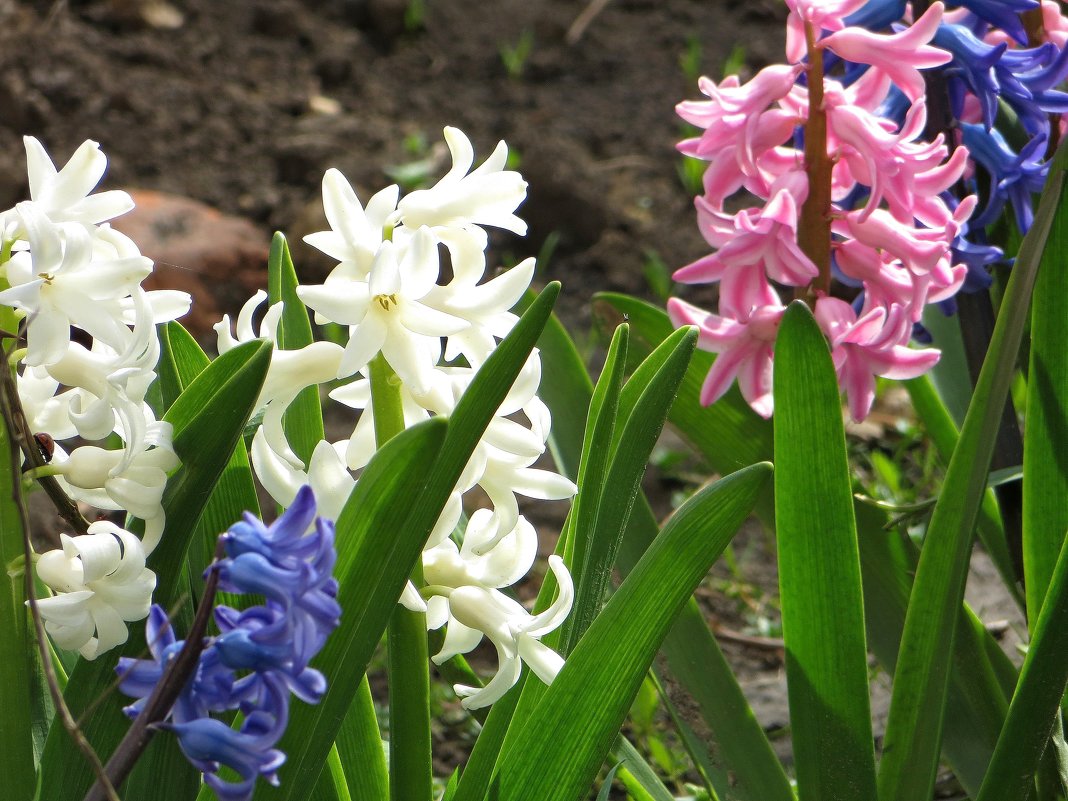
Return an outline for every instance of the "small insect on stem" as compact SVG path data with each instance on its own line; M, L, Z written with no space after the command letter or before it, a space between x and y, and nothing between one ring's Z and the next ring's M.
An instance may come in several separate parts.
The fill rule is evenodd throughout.
M55 442L52 436L47 433L40 432L34 434L33 438L39 449L42 457L45 463L50 463L54 455L55 449Z

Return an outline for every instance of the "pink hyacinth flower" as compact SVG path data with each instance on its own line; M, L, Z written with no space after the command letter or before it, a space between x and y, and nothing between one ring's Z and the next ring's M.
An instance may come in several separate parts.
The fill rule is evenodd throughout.
M812 25L817 31L822 30L840 31L844 26L844 19L865 4L868 0L786 0L790 12L787 19L786 57L790 63L799 63L806 56L805 24Z
M818 275L818 269L802 251L797 241L797 229L800 205L807 194L807 175L800 170L780 176L772 187L773 192L763 209L748 209L738 212L733 218L706 207L705 212L717 226L713 234L702 226L707 241L718 249L715 253L677 271L674 276L676 280L686 283L700 283L721 280L727 268L733 266L753 266L762 270L773 280L792 286L804 286ZM723 225L728 219L733 221L734 230L730 231ZM699 210L704 205L698 201Z
M834 297L822 297L816 303L815 318L831 342L832 358L840 383L846 393L851 417L857 421L863 420L870 411L875 395L875 376L896 379L909 379L923 374L937 362L940 354L936 349L912 349L906 346L911 329L911 321L903 308L898 306L869 308L858 318L850 304Z
M931 5L922 17L901 32L889 35L873 33L857 26L846 27L821 40L818 46L830 49L845 60L870 65L888 75L894 84L913 102L924 96L924 80L919 70L943 65L952 60L951 54L929 44L942 20L943 4L937 1Z
M710 313L676 298L671 298L666 307L674 326L695 325L699 330L698 344L702 349L718 354L702 386L699 402L707 406L723 396L736 378L743 397L755 412L768 419L773 411L772 382L773 347L785 307L780 304L755 309L743 319L735 320Z

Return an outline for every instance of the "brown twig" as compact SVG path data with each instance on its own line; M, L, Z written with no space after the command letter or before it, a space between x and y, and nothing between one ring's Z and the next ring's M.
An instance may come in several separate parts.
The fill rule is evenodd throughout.
M6 418L13 437L17 440L26 461L31 468L43 467L47 465L32 431L18 395L17 384L10 370L6 364L3 371L2 393L5 397ZM54 476L41 476L36 479L52 501L58 513L68 524L76 534L86 534L89 523L80 512L75 502L68 496ZM57 535L52 535L49 544L56 548L62 547Z
M90 788L83 801L110 801L103 782L107 781L118 787L129 774L155 732L153 725L166 717L193 674L205 645L204 640L219 580L218 570L212 569L209 574L196 616L182 648L177 656L165 669L152 694L109 760L105 769L106 775ZM222 557L221 537L215 551L215 564Z
M88 761L101 789L100 799L108 801L121 801L107 775L97 754L74 719L60 689L43 621L40 614L35 594L32 563L33 550L30 543L29 516L22 490L20 471L21 461L19 448L15 440L13 429L13 410L8 388L15 383L11 371L6 363L7 352L1 351L5 357L5 363L0 370L0 377L6 390L0 393L0 407L4 424L8 429L10 468L12 472L12 498L18 511L23 531L25 592L34 626L37 645L47 685L58 716L64 728Z
M578 15L569 28L565 36L565 40L568 45L574 45L578 43L591 23L607 6L610 0L591 0L581 13Z

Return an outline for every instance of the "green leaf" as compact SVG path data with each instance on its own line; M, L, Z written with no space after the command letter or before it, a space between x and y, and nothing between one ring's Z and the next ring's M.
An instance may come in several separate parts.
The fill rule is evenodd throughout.
M1021 670L1019 682L985 779L976 801L1025 801L1031 792L1039 761L1048 744L1068 678L1068 661L1064 657L1068 650L1068 557L1068 540L1064 540L1040 614L1034 617L1033 636Z
M673 515L654 544L581 639L531 717L525 719L515 743L503 756L489 796L512 801L575 801L587 792L619 729L636 692L672 620L751 510L760 488L771 473L766 463L742 470L701 491Z
M280 349L295 350L311 345L315 341L307 308L296 293L298 281L286 239L282 233L275 233L271 245L268 262L268 300L271 305L284 302L283 313L278 328L277 344ZM284 414L284 428L288 442L299 458L307 465L317 444L324 439L322 408L318 386L303 389Z
M619 767L619 779L626 787L629 795L639 801L674 801L673 795L664 785L659 777L645 759L624 736L618 735L609 753L609 762ZM610 788L611 782L607 777L602 793L606 792L606 788Z
M33 681L37 661L35 640L31 638L26 605L26 577L23 570L34 570L25 564L24 534L15 494L20 477L15 475L12 468L12 450L18 446L10 439L5 421L0 417L0 566L4 571L0 580L0 680L0 781L5 793L15 799L32 799L36 784L32 713L34 705L43 710L44 704ZM9 569L16 564L23 568L12 574Z
M332 634L314 666L326 676L330 686L318 705L293 705L289 725L279 747L288 755L279 790L273 792L260 785L256 795L274 798L299 798L317 780L357 688L425 538L423 531L406 526L413 497L423 491L427 482L426 472L418 467L434 460L445 438L446 420L437 417L399 434L379 450L366 467L336 523L338 559L334 572L340 586L337 598L342 610L341 625Z
M1068 272L1064 264L1064 255L1068 246L1068 204L1063 193L1068 192L1062 185L1062 196L1046 247L1042 254L1033 299L1024 442L1023 541L1024 568L1029 624L1032 630L1052 575L1068 526L1068 454L1065 447L1068 442L1068 356L1064 350L1068 341L1068 318L1064 304L1068 294Z
M602 596L593 596L591 580L585 572L588 566L602 498L615 429L626 358L629 327L623 324L614 333L599 380L587 404L588 412L577 483L579 491L573 500L567 523L565 561L576 583L576 598L569 621L565 625L563 638L565 654L599 610ZM571 631L575 633L574 640L568 635Z
M161 349L161 354L157 369L159 386L164 410L168 410L178 397L198 374L208 367L210 360L196 341L177 320L156 326Z
M194 379L168 410L165 419L174 425L174 448L183 464L169 480L162 502L168 521L162 540L149 559L149 565L157 574L156 602L171 610L182 601L182 572L176 567L184 564L185 552L214 487L230 459L262 385L269 364L271 345L266 342L254 342L239 346L220 357ZM95 661L80 660L71 675L64 695L74 716L79 719L90 705L107 696L102 707L82 722L83 733L104 761L121 739L130 722L121 712L122 700L115 694L114 666L119 655L140 657L145 647L142 627L134 624L127 645ZM82 759L72 759L69 740L61 725L54 723L49 733L42 762L41 799L82 797L92 782L92 775ZM178 783L157 789L156 799L174 798L185 801L184 787Z
M903 382L914 407L942 460L948 463L959 440L959 432L950 412L936 391L932 379L926 375ZM992 490L993 482L988 480L981 506L977 527L979 537L995 565L1006 587L1023 609L1023 598L1016 581L1015 574L996 498ZM990 479L995 477L991 472Z
M934 782L941 742L951 650L946 645L953 644L976 520L982 499L997 431L1013 375L1025 325L1037 268L1058 207L1062 203L1068 145L1064 143L1058 149L1032 226L1021 245L1002 303L989 349L927 533L909 605L896 672L879 779L881 801L909 801L929 797Z
M218 535L240 519L243 512L260 513L259 501L246 448L242 443L235 446L233 454L214 488L201 516L187 552L187 564L190 575L198 575L212 559ZM212 362L191 335L176 321L160 327L161 364L168 363L167 380L160 380L161 394L168 410L175 400ZM194 594L199 598L199 582L193 582ZM235 599L228 599L224 593L221 597L222 602L230 603Z
M326 768L320 775L312 795L312 801L353 801L348 791L349 781L337 747L331 747L327 760Z
M605 404L604 411L611 415L612 423L608 428L612 444L600 466L601 472L607 464L603 488L594 498L595 509L587 549L577 576L575 603L566 652L570 651L599 611L611 580L617 554L652 450L659 436L696 343L697 333L694 328L683 328L673 333L642 363L618 394L618 422L615 410ZM579 534L584 521L577 520L575 534ZM586 477L587 486L592 483L592 477ZM599 420L594 424L600 429Z
M601 788L598 793L596 801L609 801L613 781L617 772L623 763L619 762L610 768L606 775Z
M785 773L764 732L756 720L727 661L694 599L688 600L662 644L671 675L681 683L693 697L713 743L706 743L710 758L732 775L732 792L745 801L793 801L794 795ZM574 427L590 403L593 388L583 363L563 326L554 317L538 342L545 373L555 379L544 383L539 394L552 410L554 423L549 443L560 469L574 479L578 474L582 433ZM616 563L623 577L630 574L660 529L647 501L641 496L634 508ZM663 312L636 300L625 307L631 310L632 343L639 336L649 352L674 331ZM697 410L697 391L707 369L707 355L699 351L694 354L670 417L675 420L680 406L689 403ZM752 423L767 432L754 435L756 440L768 442L763 458L771 457L771 428L768 422L748 411ZM710 448L731 467L717 468L727 472L737 469L729 453L702 435L692 438ZM482 753L485 727L463 779L473 779L472 764L483 770L486 760ZM498 702L492 711L486 728L498 725ZM718 404L704 411L715 416ZM630 298L613 295L621 305ZM770 503L772 493L764 491Z
M388 772L381 735L375 714L374 703L366 675L360 681L353 701L336 736L336 748L345 771L348 793L352 801L385 801L389 794Z
M361 476L338 521L339 562L336 571L341 586L342 628L332 636L315 664L332 683L320 705L298 706L292 712L290 725L280 747L287 753L287 766L279 792L258 787L255 798L299 799L301 790L317 778L358 683L427 537L482 435L521 370L552 310L560 284L550 283L479 370L451 416L444 443L439 442L445 422L435 418L392 438L375 456ZM417 431L425 440L409 447Z
M943 746L945 757L969 794L978 791L999 733L1007 706L1006 691L1011 692L1016 670L983 625L965 605L962 610L961 635L953 647L953 662L960 668L951 672L947 701L946 728ZM884 530L886 515L862 503L855 507L858 529L869 646L882 666L891 674L895 668L908 600L920 552L906 534Z
M699 451L707 457L714 471L725 474L767 458L772 451L772 425L751 410L734 386L721 400L705 408L699 402L701 386L715 358L713 354L698 350L692 357L689 369L679 389L678 398L672 409L669 419ZM594 297L602 312L607 306L628 319L632 328L631 350L640 355L639 344L643 340L650 349L655 348L675 330L664 311L636 298L614 293L600 293Z
M793 301L784 314L775 347L775 493L780 595L792 735L800 799L852 800L877 798L858 545L838 383L825 337L804 301Z
M179 564L215 487L231 459L261 388L270 362L271 343L261 340L238 346L224 354L195 376L163 417L174 426L174 448L183 465L168 482L163 502L167 515L167 530L160 544L150 557L149 566L156 570L159 577L155 595L156 602L168 607L175 603L178 591L177 572L171 566Z

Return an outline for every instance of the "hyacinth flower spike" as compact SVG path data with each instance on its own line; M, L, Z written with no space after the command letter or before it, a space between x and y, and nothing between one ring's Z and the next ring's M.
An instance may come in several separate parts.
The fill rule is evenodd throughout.
M183 752L222 801L249 801L259 777L277 785L277 769L286 758L275 746L287 727L291 694L308 703L318 703L326 690L326 677L309 665L339 622L340 610L336 602L337 582L330 574L337 557L333 545L333 524L317 517L314 495L309 487L299 489L291 507L269 527L250 514L220 537L220 548L225 557L207 569L217 586L233 592L266 595L266 602L240 611L224 606L214 610L221 635L205 640L197 664L166 719L154 727L174 733ZM145 633L153 658L149 660L121 659L118 666L121 691L138 699L125 710L130 717L137 716L185 645L175 637L166 614L157 606L150 614ZM240 711L245 718L237 730L209 714ZM234 770L241 779L235 783L224 779L217 774L222 765ZM214 589L204 595L210 604ZM204 610L197 617L206 622Z

